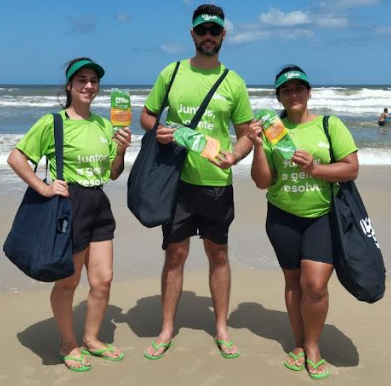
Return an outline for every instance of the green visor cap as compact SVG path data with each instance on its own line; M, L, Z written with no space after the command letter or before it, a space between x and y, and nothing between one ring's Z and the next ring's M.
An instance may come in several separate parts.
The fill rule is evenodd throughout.
M283 84L291 80L301 80L309 84L308 78L307 77L303 72L299 71L289 71L279 76L275 83L275 87L276 89L279 87Z
M101 66L94 62L89 60L80 60L71 65L71 66L66 73L66 77L67 81L68 82L73 75L78 71L84 68L90 68L96 71L98 78L102 78L104 76L105 72L103 68Z
M193 28L201 24L206 23L213 23L217 24L223 28L224 28L224 20L218 16L216 15L202 14L197 17L197 18L193 20Z

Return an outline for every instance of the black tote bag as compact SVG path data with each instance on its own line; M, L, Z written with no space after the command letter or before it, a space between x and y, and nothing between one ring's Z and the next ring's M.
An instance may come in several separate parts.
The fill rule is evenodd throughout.
M69 198L56 195L51 198L44 197L30 187L28 187L18 210L11 229L3 246L4 253L13 263L27 275L39 281L50 282L65 278L74 274L74 268L72 256L72 227L71 206ZM57 179L63 179L63 123L61 115L54 113L54 128L57 174Z
M187 155L187 150L173 143L166 145L160 144L156 138L156 132L162 112L168 103L168 95L179 67L180 62L177 62L176 66L167 89L162 105L153 128L145 133L143 137L140 151L133 165L128 179L127 204L129 209L141 223L143 225L149 228L164 224L170 221L176 200L176 197L181 171ZM227 68L208 93L188 127L195 129L215 91L228 73Z
M385 284L386 272L382 255L371 221L356 186L353 181L338 183L339 189L335 195L334 184L330 184L332 193L331 220L335 269L339 280L346 290L359 300L369 303L373 303L381 299L385 292ZM324 117L323 126L330 145L330 152L331 162L335 162L331 139L328 130L328 117Z

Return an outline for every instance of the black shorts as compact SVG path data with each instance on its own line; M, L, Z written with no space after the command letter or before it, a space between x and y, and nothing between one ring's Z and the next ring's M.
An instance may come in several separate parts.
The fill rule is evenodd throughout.
M162 226L163 234L163 243L162 247L165 251L169 244L182 241L192 236L199 234L201 238L205 238L217 244L226 244L228 239L228 233L229 227L234 218L233 186L231 185L222 187L193 185L180 181L178 191L177 201L171 223Z
M307 218L299 217L284 211L269 203L266 224L266 231L277 256L281 268L286 269L296 269L300 268L300 264L303 259L321 262L333 265L333 255L330 222L329 214L316 218Z
M70 198L72 209L72 220L73 224L72 231L72 248L74 254L82 251L88 247L90 242L110 240L114 239L115 221L111 209L110 203L108 198L101 187L97 187L87 188L77 184L68 184L70 193Z
M380 126L384 126L386 122L384 121L378 121L378 125Z

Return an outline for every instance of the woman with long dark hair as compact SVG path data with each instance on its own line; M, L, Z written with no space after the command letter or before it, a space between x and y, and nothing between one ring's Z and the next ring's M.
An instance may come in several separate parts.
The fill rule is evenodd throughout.
M65 364L70 370L81 372L90 370L91 366L85 355L93 355L108 360L117 361L123 358L123 353L113 346L100 341L98 335L108 303L113 272L113 242L115 223L108 198L103 190L103 186L111 179L116 180L124 169L124 156L131 139L129 128L118 130L114 136L112 127L109 121L91 112L91 104L99 91L100 81L105 72L102 67L88 58L83 57L70 61L66 69L66 105L60 113L63 120L64 134L64 181L56 179L53 115L48 114L39 119L11 152L8 162L21 179L43 196L48 197L59 195L70 198L72 207L73 228L72 247L75 272L73 276L55 282L51 295L51 303L53 312L61 338L60 355ZM79 347L74 331L72 306L75 290L79 283L83 266L86 267L90 289L87 300L87 310L83 340L83 346ZM46 184L37 177L27 161L38 163L44 155L49 161L52 184Z
M326 378L329 374L329 370L320 352L319 345L320 336L326 320L329 299L327 285L333 270L333 254L329 215L331 200L330 182L354 180L358 174L357 148L349 131L338 117L331 116L329 120L329 130L336 162L330 165L329 144L323 128L323 116L315 114L308 110L307 104L311 94L311 86L305 73L299 66L287 66L278 73L275 80L276 97L284 108L281 118L298 150L294 154L290 160L285 160L277 154L273 147L262 135L262 127L260 122L252 122L248 136L254 143L254 154L251 175L258 188L267 189L268 211L265 230L274 249L285 278L285 301L292 330L295 340L295 344L284 363L287 368L297 371L306 368L310 376L316 379Z

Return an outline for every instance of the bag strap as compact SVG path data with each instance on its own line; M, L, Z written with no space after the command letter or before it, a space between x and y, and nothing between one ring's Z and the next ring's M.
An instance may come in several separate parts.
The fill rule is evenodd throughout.
M205 111L209 103L215 92L224 79L230 70L226 68L223 73L215 83L204 99L193 118L188 126L194 130L197 126Z
M54 131L55 149L56 163L57 179L62 180L63 180L63 120L61 115L57 113L53 113L55 114L52 114L54 119Z
M173 83L178 71L180 64L179 60L177 63L176 61L176 65L172 75L167 89L165 95L160 109L158 114L156 118L156 121L152 130L156 130L160 122L161 115L168 104L168 99L169 93Z
M335 159L332 147L332 143L331 138L329 132L329 116L324 116L323 119L323 127L324 131L329 143L330 163L335 163ZM331 182L330 183L330 188L332 200L334 199L335 191L334 187L335 183Z
M329 163L335 163L335 159L332 147L332 143L328 128L329 128L329 116L324 116L323 119L323 127L324 131L329 143L329 147L330 157L331 162Z

